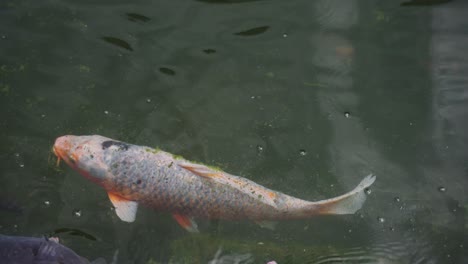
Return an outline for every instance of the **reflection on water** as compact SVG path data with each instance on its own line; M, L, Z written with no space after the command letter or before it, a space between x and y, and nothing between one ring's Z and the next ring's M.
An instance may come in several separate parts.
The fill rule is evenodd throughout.
M463 51L468 44L466 11L468 7L461 1L423 1L435 5L417 6L422 1L409 1L412 5L382 1L161 1L143 2L113 1L56 1L42 2L23 0L0 2L0 135L0 198L0 234L38 236L56 231L66 246L89 259L104 257L110 262L118 251L118 263L266 263L273 260L279 263L461 263L467 262L467 165L468 134L467 81L468 59ZM316 200L342 193L369 173L376 173L377 180L362 211L352 216L328 217L280 223L275 231L265 230L250 222L200 221L200 236L188 235L175 224L170 216L142 208L134 224L121 223L117 218L104 192L67 168L56 168L50 149L56 137L65 134L99 134L142 145L158 146L191 159L215 165L274 189L309 200Z

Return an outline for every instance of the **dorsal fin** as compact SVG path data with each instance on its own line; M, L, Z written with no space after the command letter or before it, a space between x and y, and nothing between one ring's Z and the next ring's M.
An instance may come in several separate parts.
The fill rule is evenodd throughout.
M204 165L186 162L185 162L177 164L181 167L192 172L193 173L200 176L209 178L216 177L220 177L224 176L222 171L217 171Z
M247 179L226 173L222 171L213 169L204 165L183 161L185 162L178 163L178 166L191 172L196 175L209 179L221 184L227 185L231 187L241 191L252 197L265 203L271 206L276 207L278 193L274 191L268 189L254 182Z

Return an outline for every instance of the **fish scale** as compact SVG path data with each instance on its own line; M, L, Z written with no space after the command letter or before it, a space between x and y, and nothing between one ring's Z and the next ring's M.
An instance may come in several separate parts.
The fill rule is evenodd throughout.
M108 193L110 199L116 208L117 215L124 221L134 222L138 203L158 210L171 212L179 223L190 232L198 230L191 217L233 220L247 219L257 221L307 218L320 214L352 214L361 208L366 198L365 190L374 182L375 176L370 175L364 178L355 189L343 195L322 201L310 202L271 190L245 178L229 174L218 169L195 163L163 151L143 146L134 145L100 136L65 136L57 138L53 150L57 156L88 179L102 186Z

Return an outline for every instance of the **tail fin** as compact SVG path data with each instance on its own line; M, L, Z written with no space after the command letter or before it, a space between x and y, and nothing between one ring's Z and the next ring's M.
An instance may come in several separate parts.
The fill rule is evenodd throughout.
M366 196L365 189L374 183L376 177L372 174L367 176L361 181L357 187L351 191L343 195L333 198L312 203L316 208L318 214L353 214L361 208L366 200Z

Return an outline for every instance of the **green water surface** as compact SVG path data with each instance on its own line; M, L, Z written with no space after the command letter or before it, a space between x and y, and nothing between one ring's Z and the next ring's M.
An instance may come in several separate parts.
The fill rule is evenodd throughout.
M277 1L179 1L143 0L135 1L5 0L0 3L0 233L8 235L41 236L48 234L59 236L62 243L88 259L103 257L109 262L126 263L264 263L272 260L282 263L467 263L468 240L468 5L462 1L432 1L430 5L402 5L396 1L319 0ZM374 173L377 179L362 210L354 215L317 217L313 219L281 222L273 232L250 222L198 221L202 234L191 235L177 225L170 215L140 207L135 223L123 223L115 214L105 192L63 164L57 168L51 149L56 136L98 134L136 144L155 147L241 175L268 187L303 199L318 200L333 197L350 190L366 175Z

